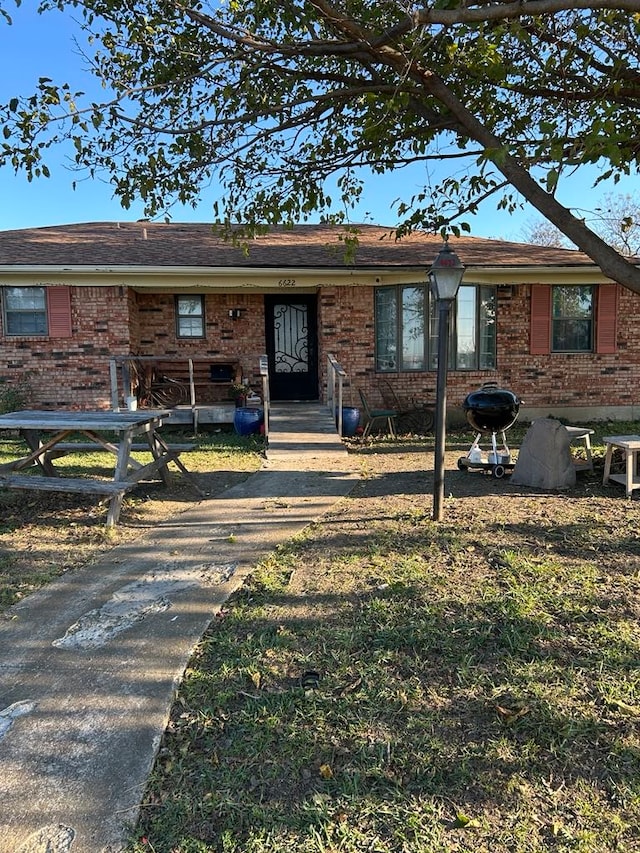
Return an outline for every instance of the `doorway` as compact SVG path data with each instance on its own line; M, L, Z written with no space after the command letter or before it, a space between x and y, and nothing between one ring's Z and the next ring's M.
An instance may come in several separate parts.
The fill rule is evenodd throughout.
M317 326L317 299L315 295L279 295L265 296L266 345L269 365L270 395L272 400L317 400L319 396L318 381Z

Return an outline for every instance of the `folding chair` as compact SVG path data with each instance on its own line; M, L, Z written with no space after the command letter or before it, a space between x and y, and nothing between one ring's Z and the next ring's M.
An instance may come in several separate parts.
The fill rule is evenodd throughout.
M366 419L366 424L363 433L363 438L367 437L374 426L381 424L385 424L388 431L394 439L396 436L396 419L398 412L393 409L372 409L369 405L365 393L359 388L359 393Z

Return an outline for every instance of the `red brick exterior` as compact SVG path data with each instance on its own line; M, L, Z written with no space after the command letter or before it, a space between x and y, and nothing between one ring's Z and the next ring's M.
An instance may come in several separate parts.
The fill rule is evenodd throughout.
M82 409L92 408L105 409L110 408L109 357L130 353L130 337L131 307L135 307L135 301L125 289L117 287L81 287L71 289L72 338L26 337L4 336L4 329L0 327L0 378L26 383L31 393L30 405L41 408Z
M265 352L264 315L264 301L261 294L229 294L207 293L205 297L205 339L181 339L176 336L175 305L175 296L171 294L138 293L136 298L139 327L136 336L132 338L131 351L137 355L148 356L209 358L219 360L226 358L241 361L243 375L256 390L260 389L259 358ZM232 319L229 315L229 310L240 308L240 318Z
M640 373L640 347L633 337L634 318L640 310L640 296L619 287L619 309L616 352L611 354L577 353L531 355L529 344L531 287L523 285L512 287L512 296L498 299L497 365L496 380L519 396L528 407L548 407L550 414L561 407L605 407L632 406L638 402L636 388ZM452 387L457 388L465 375L450 377Z
M36 407L77 408L110 408L109 358L122 355L175 356L238 360L252 387L260 391L259 358L265 351L264 292L236 294L206 292L206 339L177 339L173 293L136 292L126 287L110 286L95 287L75 286L71 287L72 338L6 337L0 323L0 379L27 379L33 394L31 404ZM448 378L448 405L453 409L459 407L466 394L490 379L515 392L529 407L547 407L550 415L559 407L634 407L640 383L640 342L636 333L636 315L640 313L640 297L620 287L616 353L530 355L530 285L516 285L498 290L497 371L450 371ZM363 387L376 402L382 376L375 375L373 287L326 285L318 290L319 397L324 397L327 355L331 352L348 372L354 396L346 404L358 405L356 387ZM432 372L387 374L399 392L434 399L436 374ZM238 320L228 316L231 308L243 309Z
M640 377L640 342L634 333L636 316L640 313L640 296L619 287L619 311L616 353L530 355L530 309L531 287L526 285L498 288L497 333L497 369L493 371L448 371L448 404L451 409L459 408L467 394L487 381L495 381L517 394L527 407L548 409L550 414L564 407L629 407L637 405L640 394L637 390ZM355 386L361 386L379 403L381 399L379 392L380 378L389 378L398 392L433 400L435 396L436 372L376 374L374 358L373 288L349 287L344 288L326 287L320 295L320 346L324 353L331 352L345 368Z

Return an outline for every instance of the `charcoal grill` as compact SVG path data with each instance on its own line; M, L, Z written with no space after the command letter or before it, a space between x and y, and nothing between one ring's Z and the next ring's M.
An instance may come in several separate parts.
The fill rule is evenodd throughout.
M491 382L485 384L479 389L468 394L463 403L467 421L477 433L467 454L458 460L458 469L463 470L482 470L490 472L495 478L500 478L513 469L512 455L506 440L506 431L514 424L517 419L521 402L513 392L498 387L497 383ZM481 438L490 435L491 448L485 452L480 445ZM499 432L501 439L499 447L497 436Z

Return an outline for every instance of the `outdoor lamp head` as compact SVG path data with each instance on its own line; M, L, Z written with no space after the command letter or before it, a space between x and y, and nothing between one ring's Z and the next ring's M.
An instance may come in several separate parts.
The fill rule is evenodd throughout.
M432 294L438 300L453 301L456 297L465 269L458 257L446 241L433 263L428 273Z

